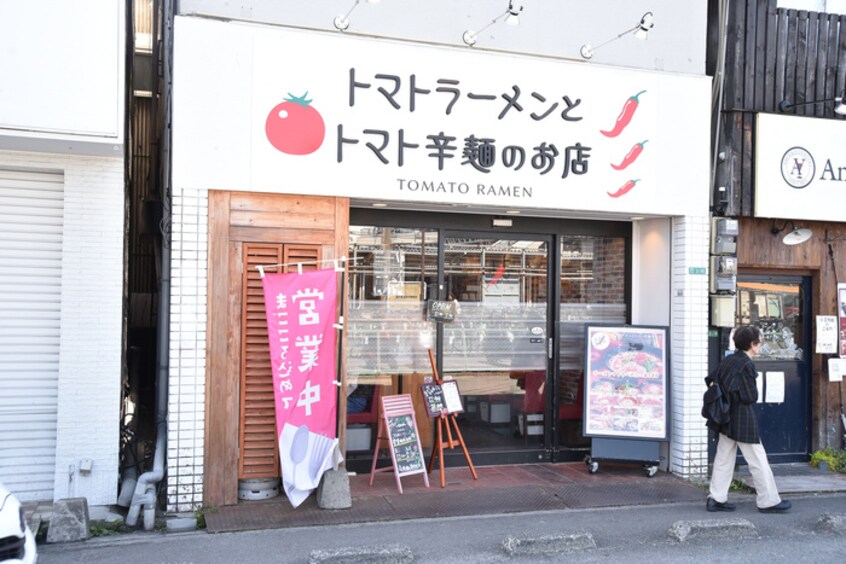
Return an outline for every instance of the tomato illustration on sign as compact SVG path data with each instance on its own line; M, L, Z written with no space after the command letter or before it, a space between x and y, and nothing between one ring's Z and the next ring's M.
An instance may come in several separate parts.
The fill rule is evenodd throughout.
M630 191L640 179L632 179L627 182L617 190L614 192L607 192L608 195L613 198L617 198L622 196Z
M628 98L618 116L614 126L610 131L600 130L600 132L607 137L615 137L619 135L631 121L639 104L639 96L647 91L643 90Z
M623 170L636 160L643 150L644 145L649 141L645 140L635 144L629 152L623 159L621 163L617 165L611 163L611 167L617 170Z
M307 91L303 96L297 97L289 93L287 98L271 110L267 117L265 127L266 136L274 148L284 153L294 155L306 155L314 152L321 146L325 136L325 125L322 117L318 111L310 105L312 101L307 99Z

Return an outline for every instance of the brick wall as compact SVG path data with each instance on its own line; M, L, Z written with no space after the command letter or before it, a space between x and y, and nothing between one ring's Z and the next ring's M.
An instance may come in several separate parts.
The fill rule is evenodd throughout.
M704 381L708 368L707 340L708 324L708 275L690 274L690 267L707 267L709 260L709 217L673 218L672 229L671 335L672 403L670 457L670 471L687 478L704 478L707 474L707 429L700 414L702 397L705 387Z
M190 511L202 505L203 497L204 418L205 408L206 346L206 313L208 245L208 193L195 191L182 192L177 190L173 196L172 238L171 307L170 326L167 476L167 512Z
M625 240L621 238L595 238L591 237L578 240L578 245L583 253L593 255L592 261L563 258L562 271L570 276L578 276L579 271L589 271L593 273L591 279L565 279L561 281L561 303L589 303L620 304L625 302L625 284L626 280L625 263Z

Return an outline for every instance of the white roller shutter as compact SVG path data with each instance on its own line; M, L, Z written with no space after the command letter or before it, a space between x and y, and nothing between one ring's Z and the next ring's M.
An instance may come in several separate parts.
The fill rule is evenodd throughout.
M63 178L61 174L37 173L0 169L0 481L23 500L53 499L59 363L63 208Z

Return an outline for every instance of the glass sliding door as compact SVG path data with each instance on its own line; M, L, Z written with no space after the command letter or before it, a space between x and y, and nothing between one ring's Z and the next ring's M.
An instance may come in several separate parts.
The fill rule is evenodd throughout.
M584 416L584 336L586 323L606 323L625 324L627 319L626 294L627 283L626 252L626 240L621 237L594 237L562 236L559 249L560 257L559 281L560 289L559 320L558 426L559 445L562 450L590 447L590 442L581 435Z
M347 463L351 469L369 471L381 396L411 393L426 455L433 444L432 420L426 413L420 387L432 374L428 350L433 349L441 378L456 380L465 411L458 415L458 423L475 465L582 459L591 442L582 437L584 393L584 324L628 322L631 244L629 225L562 222L531 218L515 219L513 232L492 231L487 217L400 213L382 214L361 210L350 226L348 312L345 332L347 368ZM428 319L427 310L433 301L450 302L455 320L435 322ZM447 465L466 463L460 448L445 451Z
M350 229L348 307L345 336L347 349L347 389L343 391L346 395L347 415L347 459L369 460L377 434L380 396L417 392L425 377L432 374L427 350L436 346L436 323L426 320L426 300L437 298L438 230L371 226L354 226ZM416 417L423 447L432 445L431 422L426 413L423 404L415 399Z
M542 239L501 238L492 234L446 233L443 243L443 297L456 303L455 321L443 324L442 349L442 377L456 379L466 410L459 420L466 443L474 452L534 450L544 448L548 353L548 261L549 241Z

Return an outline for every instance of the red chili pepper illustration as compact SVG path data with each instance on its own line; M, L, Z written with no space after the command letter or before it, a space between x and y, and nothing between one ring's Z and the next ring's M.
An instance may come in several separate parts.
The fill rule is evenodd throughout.
M617 119L613 129L610 131L599 130L602 134L608 137L615 137L621 133L631 120L639 103L639 96L647 91L643 90L635 95L628 98L623 107Z
M616 191L612 193L613 192L607 192L608 195L613 198L617 198L622 196L630 191L640 179L632 179L627 182Z
M501 279L505 271L505 267L504 263L499 265L491 280L488 284L489 286L494 285Z
M642 153L643 147L649 140L645 140L642 142L635 144L619 165L611 164L611 167L617 170L622 170L624 169L636 160L638 156Z

